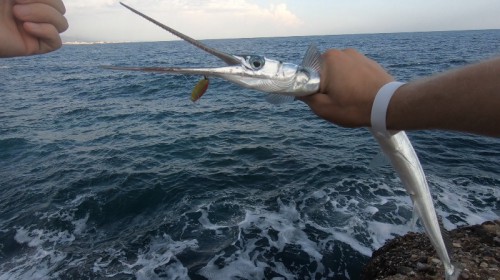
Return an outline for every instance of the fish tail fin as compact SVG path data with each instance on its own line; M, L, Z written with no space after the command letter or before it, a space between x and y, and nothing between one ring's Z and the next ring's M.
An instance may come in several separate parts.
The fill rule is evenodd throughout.
M437 217L441 232L441 233L446 250L451 261L452 259L453 261L454 249L453 251L452 241L448 230L445 229L443 222L442 216L438 215ZM462 270L461 265L452 261L451 265L452 265L451 269L452 269L451 273L445 266L445 279L448 280L457 280L459 277L461 273Z
M453 264L453 272L450 273L446 272L445 273L445 279L448 280L458 280L460 275L462 271L462 269L459 265L455 264Z

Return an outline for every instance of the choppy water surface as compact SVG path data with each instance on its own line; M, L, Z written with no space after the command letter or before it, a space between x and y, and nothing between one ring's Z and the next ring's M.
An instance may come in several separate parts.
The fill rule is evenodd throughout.
M183 42L66 46L58 52L43 56L0 60L0 252L0 279L277 279L360 279L360 270L373 251L394 236L410 231L411 201L390 166L373 164L379 150L367 130L338 128L315 117L304 104L297 102L277 107L266 103L261 93L243 89L215 78L209 90L199 103L192 105L188 96L199 77L120 72L99 69L99 65L218 66L220 62ZM299 64L308 44L315 43L321 49L354 47L380 62L400 80L409 80L500 54L500 31L481 31L221 40L207 41L211 46L233 53L255 53ZM438 212L448 229L498 218L500 190L500 139L446 132L409 132L427 174Z

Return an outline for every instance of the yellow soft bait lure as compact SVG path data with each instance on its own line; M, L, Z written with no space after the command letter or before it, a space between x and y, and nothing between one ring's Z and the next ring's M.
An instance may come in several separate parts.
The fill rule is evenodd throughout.
M191 96L191 100L194 102L195 102L200 99L207 90L209 85L209 80L205 75L204 78L197 83L192 92Z

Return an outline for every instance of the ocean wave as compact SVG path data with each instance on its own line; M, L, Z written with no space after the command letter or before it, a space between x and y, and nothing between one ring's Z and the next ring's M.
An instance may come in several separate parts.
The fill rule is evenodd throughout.
M69 46L51 55L5 60L1 64L12 68L15 79L7 76L2 82L0 161L0 279L149 278L211 279L238 277L249 279L280 278L317 278L360 279L360 270L372 252L393 237L422 227L411 228L412 202L390 165L373 163L379 149L367 130L339 128L319 119L303 103L295 102L276 107L265 102L261 93L244 89L214 78L208 93L195 105L189 99L189 94L199 77L177 76L104 70L98 65L221 65L215 60L206 61L186 44L179 42L106 45ZM433 131L408 133L426 171L438 213L448 229L498 217L499 156L498 139ZM214 41L216 45L239 51L248 50L294 59L312 42L321 42L321 48L353 46L382 62L399 80L440 71L450 66L481 59L500 48L499 31L470 32L361 35ZM278 46L297 46L280 55ZM429 44L429 40L439 40L441 45ZM470 52L482 48L485 52Z

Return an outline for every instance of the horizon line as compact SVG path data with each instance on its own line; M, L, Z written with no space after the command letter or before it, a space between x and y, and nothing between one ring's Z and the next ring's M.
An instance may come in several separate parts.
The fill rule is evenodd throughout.
M459 32L482 31L491 31L500 30L500 29L496 28L487 28L483 29L462 29L440 30L409 31L378 32L368 33L364 32L356 33L323 34L301 35L277 36L267 36L245 37L230 37L212 38L196 39L199 40L230 40L253 39L280 38L307 37L332 36L340 36L363 35L369 35L392 34L417 33L449 32ZM97 40L79 39L69 38L65 40L64 35L60 35L63 41L63 45L72 45L111 44L134 43L146 43L161 42L165 42L184 41L181 39L175 38L171 39L161 40L145 40L135 41L131 40L127 41L109 41Z

